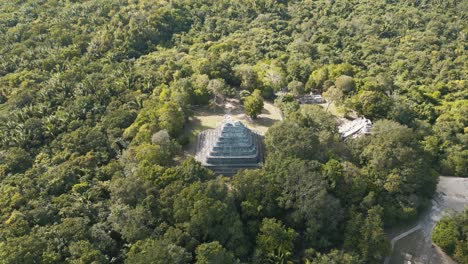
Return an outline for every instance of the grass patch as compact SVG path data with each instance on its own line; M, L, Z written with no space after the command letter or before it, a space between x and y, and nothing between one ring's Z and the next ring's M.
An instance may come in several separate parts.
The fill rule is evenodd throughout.
M228 114L231 118L231 120L238 120L251 129L260 134L263 135L267 132L268 128L278 121L282 120L281 111L270 102L264 102L264 108L261 114L254 120L245 115L242 105L237 100L231 100L223 107L219 107L212 109L205 107L194 110L194 116L190 118L189 122L187 126L186 135L189 139L189 143L185 149L186 154L190 155L194 155L196 150L196 144L198 135L202 130L213 129L219 126L226 118Z

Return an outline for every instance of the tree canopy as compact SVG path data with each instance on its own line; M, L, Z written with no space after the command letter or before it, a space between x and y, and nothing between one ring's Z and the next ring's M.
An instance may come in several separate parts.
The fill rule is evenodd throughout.
M467 177L467 126L466 37L467 1L374 1L322 0L260 1L193 0L151 1L89 0L77 1L2 1L0 8L0 263L157 263L161 261L176 263L254 263L258 262L329 263L377 263L389 250L382 228L414 218L427 203L434 192L438 174ZM264 100L274 100L275 93L286 88L292 93L276 100L285 119L271 126L264 139L267 154L262 169L240 171L231 178L216 175L181 151L191 139L187 136L188 122L199 107L215 107L229 97L237 97L243 100L248 115L254 118L262 112ZM344 141L340 136L333 116L317 106L298 106L294 96L318 92L347 111L352 111L370 118L375 125L369 136ZM446 238L436 230L435 240L455 255L466 256L464 244ZM443 221L438 228L460 234L461 230Z
M458 213L451 212L440 219L436 224L432 235L432 239L434 243L441 247L445 252L451 256L457 261L462 264L468 263L468 248L467 231L466 227L468 224L468 209L466 209L462 212Z

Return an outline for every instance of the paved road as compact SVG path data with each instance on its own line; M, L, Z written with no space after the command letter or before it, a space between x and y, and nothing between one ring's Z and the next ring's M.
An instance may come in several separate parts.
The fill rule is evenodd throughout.
M432 201L432 205L430 209L421 215L418 222L399 230L393 230L391 237L391 241L393 252L391 258L387 258L384 263L396 264L407 263L405 260L411 260L411 263L420 264L418 263L431 264L448 264L455 263L432 245L431 237L433 228L436 222L449 210L462 211L468 204L468 178L444 177L439 177L439 183L437 187L437 193Z

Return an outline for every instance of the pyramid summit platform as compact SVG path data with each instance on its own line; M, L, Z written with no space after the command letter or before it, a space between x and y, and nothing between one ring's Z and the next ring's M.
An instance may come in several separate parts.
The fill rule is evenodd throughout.
M222 124L215 129L211 129L203 131L199 134L197 144L196 159L202 163L202 165L212 170L216 173L230 176L236 173L239 169L252 168L258 168L263 160L263 154L264 150L261 136L247 128L242 122L238 121L225 120Z

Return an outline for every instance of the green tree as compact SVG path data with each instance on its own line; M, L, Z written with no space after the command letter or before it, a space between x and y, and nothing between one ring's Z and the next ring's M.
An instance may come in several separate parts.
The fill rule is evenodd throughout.
M329 246L338 234L338 227L343 217L343 212L338 200L327 193L326 185L322 178L320 170L320 164L316 161L306 161L294 158L269 154L265 166L265 170L268 176L280 191L280 193L277 198L278 204L282 209L288 212L285 222L296 229L303 230L302 238L304 242L308 247L325 248Z
M450 212L449 214L445 215L437 222L435 226L432 234L432 238L433 242L439 246L448 254L454 258L458 262L463 264L467 263L468 241L467 237L468 231L466 227L468 224L468 209L466 209L462 212L458 213Z
M310 129L302 127L295 123L290 121L283 121L275 124L268 130L265 136L265 144L269 154L277 153L289 157L297 157L303 159L318 159L321 153L317 147L320 143L317 135Z
M6 172L16 173L20 173L26 170L32 165L33 161L29 153L23 149L16 147L14 147L0 152L0 166L5 166Z
M69 262L75 264L82 264L91 263L96 264L103 263L107 263L108 261L104 255L97 249L94 248L92 244L89 241L82 240L74 242L69 246L69 250L71 255Z
M392 100L388 96L381 92L375 91L362 91L354 97L354 101L353 102L354 108L359 114L363 115L368 118L372 119L376 119L385 118L390 110L392 105Z
M276 201L280 190L271 181L267 176L263 170L242 170L233 176L232 185L236 201L240 208L240 214L242 219L245 223L248 232L251 235L257 234L261 223L262 219L268 217L273 217L279 214L280 210Z
M350 205L359 203L365 195L367 191L367 183L360 170L357 166L349 162L340 162L334 159L332 159L322 165L322 174L324 179L327 183L328 189L333 195L340 199L341 204L348 206Z
M342 90L334 86L330 86L323 94L323 96L326 100L328 104L327 105L326 111L328 111L329 106L332 102L333 103L337 106L340 106L343 102L344 98L344 94Z
M285 121L276 124L270 128L265 137L266 148L270 152L275 152L287 156L295 156L304 159L313 159L321 161L325 161L329 158L334 156L336 152L342 152L343 145L339 142L340 138L336 124L332 115L324 111L320 106L314 105L305 105L300 108L300 111L291 112Z
M151 213L148 209L141 205L138 205L134 208L127 205L120 204L116 203L110 208L111 212L108 219L114 230L121 234L124 239L130 243L134 243L138 241L146 238L151 235L151 226L153 226L156 219L151 217Z
M357 251L364 259L368 263L380 263L383 258L390 252L390 246L389 242L386 238L383 228L383 223L381 218L383 210L378 205L367 210L366 214L364 215L358 212L352 212L351 217L346 226L345 242L344 244L345 248ZM358 236L355 234L361 234Z
M329 74L331 78L335 78L346 75L347 76L353 76L355 71L354 66L348 63L340 63L342 64L330 65L329 70Z
M425 153L421 147L416 134L409 128L392 121L386 120L380 120L374 124L371 137L365 139L361 139L357 141L367 141L367 145L361 151L360 158L366 164L364 170L367 183L379 196L385 203L384 209L386 220L390 222L399 219L407 219L415 216L417 212L418 204L427 200L435 190L437 179L428 162L425 158ZM420 200L415 204L411 197L417 194Z
M285 227L281 221L273 218L265 218L262 222L256 241L255 261L264 263L268 262L279 263L292 263L291 259L294 246L294 241L298 234L291 228Z
M211 95L210 92L211 92L208 88L209 80L210 82L208 75L203 75L197 74L192 76L192 84L194 89L195 99L194 97L195 102L193 103L198 104L208 104Z
M437 154L439 154L440 170L444 175L468 176L468 168L467 159L468 151L465 146L466 144L466 128L468 124L467 111L468 113L468 101L463 100L458 102L448 103L442 106L443 112L437 119L433 127L434 135L437 139Z
M236 75L241 81L240 87L245 90L252 91L261 84L259 82L257 73L252 66L243 64L244 65L239 65L234 68L234 70Z
M137 115L135 111L130 109L117 109L115 110L110 112L106 115L103 117L103 121L102 122L105 128L109 129L114 128L119 128L123 129L128 127L132 124L135 119Z
M244 107L246 114L250 117L255 119L262 112L264 104L263 99L261 95L261 91L259 90L253 90L255 91L251 95L246 97L244 101Z
M158 110L159 114L160 126L162 129L166 129L170 135L177 136L181 131L184 125L185 121L185 117L183 113L178 105L172 102L167 102Z
M195 182L205 182L215 178L214 173L210 170L202 166L200 162L197 161L192 157L183 161L180 165L169 168L165 170L163 175L158 179L157 178L156 184L161 188L165 187L171 183L178 181L182 182L186 185L191 184Z
M62 148L70 154L78 154L83 155L91 151L99 153L107 154L109 143L107 138L105 134L98 128L94 128L83 126L70 133L64 135L62 140L60 142L56 147L58 148Z
M253 261L255 241L263 218L278 218L300 235L291 259L297 262L303 259L345 262L349 254L365 254L374 259L372 249L345 246L346 254L339 248L344 240L363 237L368 245L373 235L359 227L375 230L369 209L383 207L382 222L391 225L416 216L433 195L438 174L467 176L467 106L466 55L463 34L465 28L467 1L352 1L286 1L167 1L172 5L156 4L151 1L75 1L1 1L0 80L0 263L51 263L99 261L102 254L110 262L123 262L127 256L138 253L144 263L172 261L171 252L182 252L182 262L195 262L196 247L216 241L242 262ZM300 105L290 96L277 99L286 121L269 129L267 160L262 170L240 172L232 182L217 176L193 159L181 159L179 151L192 111L196 114L215 96L219 105L237 89L261 90L263 98L273 98L273 92L292 82L300 95L302 88L298 82L305 84L304 92L320 92L334 86L343 93L343 105L373 119L375 131L364 137L342 141L333 118L318 107ZM468 255L464 230L457 225L460 236L455 242L453 257L462 264ZM139 241L151 238L159 245L146 250L131 250ZM359 226L343 236L342 226ZM387 117L408 127L385 121L377 122ZM352 212L344 223L344 212ZM160 251L152 256L154 247Z
M306 89L311 90L317 90L321 91L329 87L324 87L325 82L329 79L329 72L327 67L322 67L318 69L313 71L310 75L308 80L306 84Z
M265 60L263 61L259 61L254 67L257 73L259 79L262 84L262 91L261 95L266 98L273 98L274 94L272 92L277 91L285 85L285 79L283 70L279 62L274 60L273 61Z
M327 254L324 254L318 253L316 258L314 258L310 264L363 264L364 262L360 257L354 254L349 253L335 249L334 249Z
M441 162L441 171L445 174L450 175L454 175L464 177L468 175L468 149L461 145L455 145L448 147L445 151L445 158Z
M227 91L227 87L224 80L222 79L212 79L214 80L210 80L207 86L208 91L210 91L213 95L213 102L215 105L218 104L218 98L222 99L221 100L221 103L224 102L224 96L228 93Z
M288 85L288 91L292 93L293 95L298 96L303 95L305 92L305 88L303 83L299 81L293 80L295 81L291 81Z
M158 264L169 263L181 264L186 263L190 263L192 258L190 253L186 252L184 248L163 241L151 239L147 239L145 240L141 240L132 245L125 260L125 263L138 264L154 263Z
M361 238L357 246L359 250L363 257L372 263L378 263L388 254L390 250L390 246L388 241L385 236L383 229L383 223L381 219L382 212L382 208L372 208L367 211L367 216L364 221L360 233L362 237Z
M335 87L340 90L345 94L348 94L353 92L355 88L355 83L352 77L346 75L342 75L338 77L337 77L335 81Z
M247 97L251 95L251 93L249 91L245 90L241 90L239 93L239 95L241 102L244 102Z
M10 238L5 241L0 242L0 258L3 263L20 263L31 264L36 263L42 259L43 253L47 244L42 238L32 235L27 235L23 236Z
M456 223L445 218L438 222L437 223L434 229L432 237L433 241L438 245L446 252L450 255L454 255L453 254L455 250L455 246L459 236L458 228Z
M232 264L237 263L232 253L229 252L225 249L222 246L217 240L213 242L200 244L195 251L196 255L196 264Z
M202 243L216 240L227 249L233 252L236 257L245 257L249 246L248 241L244 233L243 226L235 206L233 198L228 192L224 183L217 180L212 180L204 183L196 182L186 187L177 194L174 200L172 210L174 221L182 225L187 232L193 237Z

